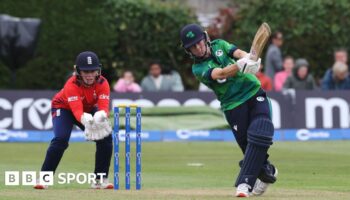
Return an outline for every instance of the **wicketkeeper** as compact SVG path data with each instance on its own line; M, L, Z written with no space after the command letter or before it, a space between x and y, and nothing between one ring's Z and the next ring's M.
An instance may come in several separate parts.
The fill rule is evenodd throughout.
M251 193L258 195L262 194L267 190L268 185L276 181L277 170L268 160L268 156L267 152L272 142L274 132L274 128L270 117L271 113L268 99L265 92L261 88L260 83L255 75L259 70L261 60L260 58L256 61L250 59L250 55L234 45L219 39L212 41L211 42L206 32L198 25L194 24L189 24L182 28L180 34L182 44L185 50L194 60L192 67L192 71L197 79L213 90L221 104L221 107L232 130L238 144L244 155L244 159L240 163L241 169L235 184L237 197L249 197Z
M95 168L94 173L106 173L102 180L95 180L98 181L90 186L96 188L112 189L114 185L108 182L108 175L112 152L112 147L111 126L108 119L109 107L110 88L107 80L101 74L101 65L97 56L94 52L88 51L79 54L76 59L74 69L75 67L75 74L67 80L62 90L55 95L52 100L52 115L54 136L47 151L46 156L41 171L51 171L55 172L58 165L64 153L68 146L68 143L74 124L84 131L86 140L95 141L96 145L95 164ZM47 189L46 185L37 184L33 187L36 189Z

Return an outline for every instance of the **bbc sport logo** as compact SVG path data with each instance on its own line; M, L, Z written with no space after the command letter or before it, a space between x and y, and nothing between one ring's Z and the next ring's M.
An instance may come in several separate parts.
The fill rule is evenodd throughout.
M55 179L53 172L47 171L38 172L34 171L5 171L5 186L17 186L21 185L26 186L33 186L37 184L51 186L55 184L71 184L75 183L82 184L89 184L96 183L96 179L102 180L106 173L73 173L69 172L65 173L57 173L57 179Z

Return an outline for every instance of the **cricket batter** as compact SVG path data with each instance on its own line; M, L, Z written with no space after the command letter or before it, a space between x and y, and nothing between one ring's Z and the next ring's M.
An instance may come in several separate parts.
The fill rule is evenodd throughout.
M54 136L47 151L46 156L41 171L51 171L55 172L64 152L67 148L73 125L77 125L80 129L84 130L86 139L92 141L96 141L95 168L94 174L105 173L103 180L95 180L98 181L90 186L96 189L102 188L107 189L113 189L113 184L109 183L107 178L112 154L112 149L111 126L108 120L110 88L107 80L101 74L101 65L97 56L94 52L86 51L78 55L75 62L75 73L65 84L62 90L55 95L52 100L52 115ZM36 189L47 189L46 185L37 184L33 187Z
M198 80L213 90L221 104L221 107L232 130L238 144L244 154L244 158L240 163L241 169L235 184L237 197L248 197L252 194L257 195L263 194L266 190L268 185L276 181L277 170L268 160L268 156L267 152L272 143L274 128L270 117L271 113L268 99L265 92L261 88L260 83L255 74L259 69L261 59L254 61L249 59L249 54L244 51L239 49L234 45L219 39L212 41L211 42L206 32L198 25L194 24L190 24L183 27L180 32L181 41L184 49L194 60L192 67L192 71Z

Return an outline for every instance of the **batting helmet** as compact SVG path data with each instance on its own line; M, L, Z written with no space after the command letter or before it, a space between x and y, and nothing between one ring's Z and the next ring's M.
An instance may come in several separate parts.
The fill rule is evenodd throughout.
M180 33L180 37L182 42L182 46L186 49L187 49L192 46L204 39L206 39L206 35L202 27L196 24L188 24L181 29Z
M76 68L78 72L82 70L82 71L89 70L97 70L101 69L101 65L99 61L99 59L95 53L90 51L86 51L81 53L77 56L75 63Z

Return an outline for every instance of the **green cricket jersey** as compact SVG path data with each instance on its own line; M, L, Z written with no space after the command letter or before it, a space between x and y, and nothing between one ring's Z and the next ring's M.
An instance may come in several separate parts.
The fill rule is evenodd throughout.
M212 55L208 58L194 63L192 67L192 71L198 80L213 90L221 104L221 108L223 111L230 110L238 106L246 101L257 93L261 85L259 81L254 74L246 74L239 72L233 77L228 78L223 80L212 80L211 75L212 68L223 68L229 65L237 62L233 59L233 53L237 48L236 46L227 42L223 40L218 39L211 42L211 51Z

